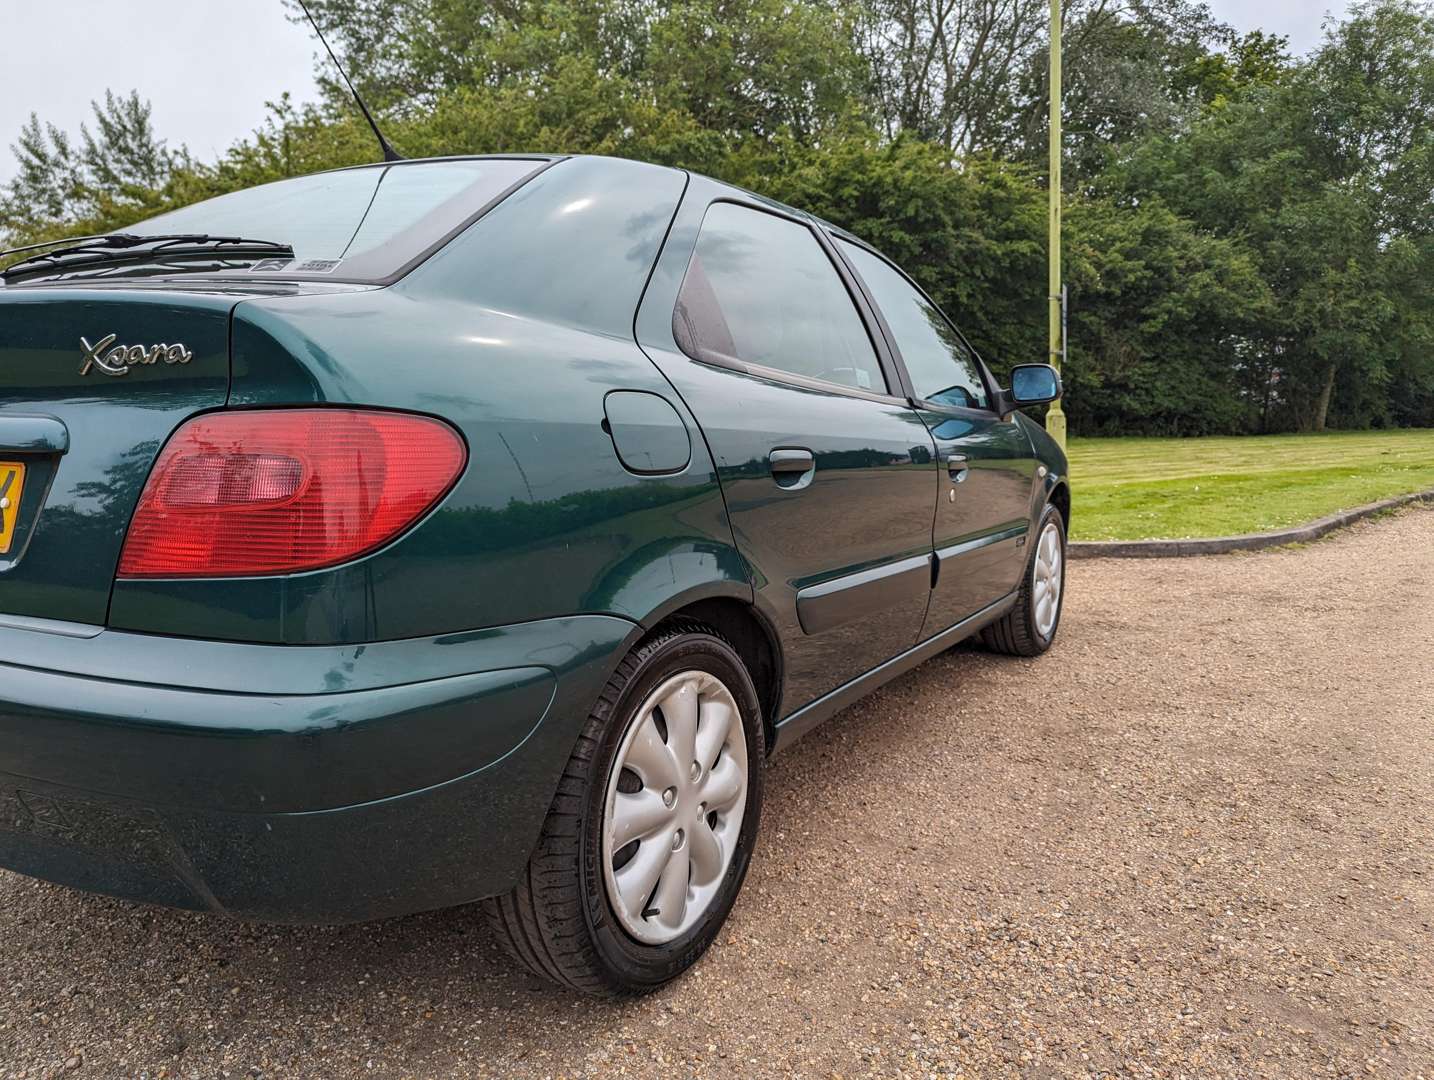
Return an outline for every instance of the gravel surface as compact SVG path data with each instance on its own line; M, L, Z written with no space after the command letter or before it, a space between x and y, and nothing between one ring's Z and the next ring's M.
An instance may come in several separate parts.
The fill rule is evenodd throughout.
M250 926L90 897L0 872L0 1077L893 1076L1434 1077L1434 509L1369 522L1305 548L1203 559L1075 563L1061 643L1036 663L960 649L929 662L827 725L773 764L759 855L728 930L696 972L648 1000L614 1006L551 991L513 970L471 908L335 930Z

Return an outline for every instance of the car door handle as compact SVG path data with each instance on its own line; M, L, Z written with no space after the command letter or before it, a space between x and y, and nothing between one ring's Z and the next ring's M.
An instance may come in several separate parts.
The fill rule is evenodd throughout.
M966 455L953 453L948 455L946 459L948 469L953 483L959 483L965 480L970 468Z
M773 449L769 455L769 467L772 475L778 486L789 489L804 487L810 482L815 470L815 456L810 450L800 449Z
M799 449L779 449L771 451L769 458L772 473L780 473L805 472L813 468L815 464L814 456L811 451Z

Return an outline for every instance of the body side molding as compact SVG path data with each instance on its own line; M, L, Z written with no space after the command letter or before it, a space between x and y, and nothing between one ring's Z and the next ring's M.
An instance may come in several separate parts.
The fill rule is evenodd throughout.
M932 555L925 553L849 574L799 590L795 599L801 628L808 635L823 633L881 611L891 605L893 595L917 596L930 588Z

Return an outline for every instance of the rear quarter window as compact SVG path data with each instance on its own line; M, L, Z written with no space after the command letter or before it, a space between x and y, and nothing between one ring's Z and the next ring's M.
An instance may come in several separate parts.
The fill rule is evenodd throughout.
M478 304L505 315L539 320L631 340L638 303L685 186L686 176L677 170L619 159L584 157L562 161L524 185L413 274L413 286Z

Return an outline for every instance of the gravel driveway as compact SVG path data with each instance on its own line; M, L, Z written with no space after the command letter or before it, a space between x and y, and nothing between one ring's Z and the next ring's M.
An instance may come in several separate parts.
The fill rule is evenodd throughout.
M1304 549L1196 560L1076 562L1061 644L1034 664L961 649L930 662L821 729L772 766L759 854L728 931L695 973L647 1001L614 1006L544 989L510 967L472 909L331 930L249 926L89 897L0 872L0 1077L156 1077L901 1076L1434 1077L1434 509L1361 525Z

